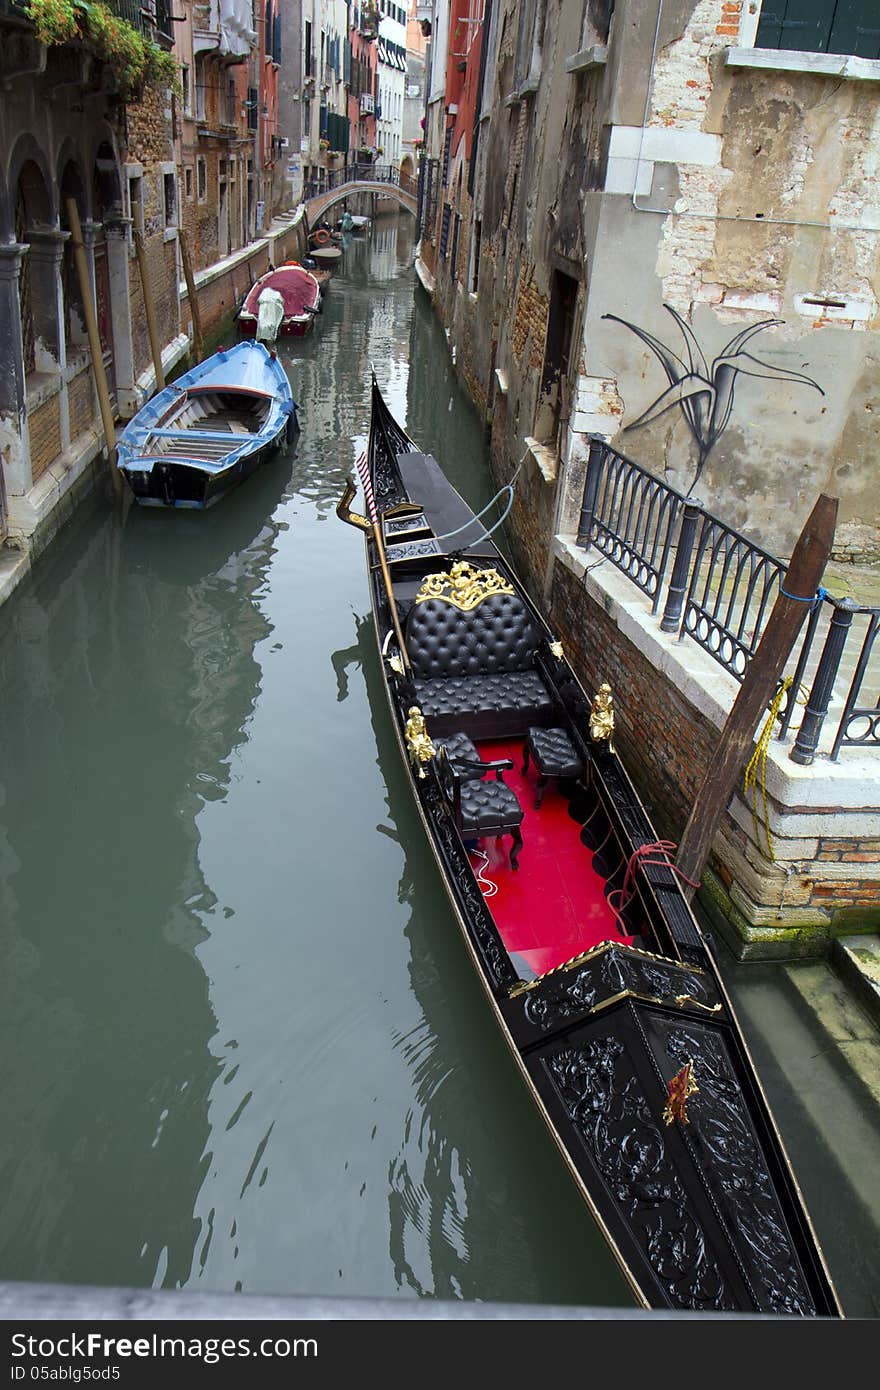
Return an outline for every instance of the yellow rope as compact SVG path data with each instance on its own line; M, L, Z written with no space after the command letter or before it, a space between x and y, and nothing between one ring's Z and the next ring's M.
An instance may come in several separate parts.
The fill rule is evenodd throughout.
M747 797L751 790L756 843L760 848L760 832L757 801L757 788L760 781L767 852L771 862L776 860L769 824L766 784L766 765L768 749L776 720L785 695L792 683L792 677L785 677L770 706L768 715L758 739L754 753L745 770L743 791Z

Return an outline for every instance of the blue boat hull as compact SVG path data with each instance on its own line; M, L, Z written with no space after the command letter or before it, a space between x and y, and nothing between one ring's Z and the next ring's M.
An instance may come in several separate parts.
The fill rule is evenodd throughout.
M300 428L287 374L274 354L261 343L247 342L217 353L190 370L151 399L127 426L118 440L117 463L139 505L202 509L213 505L252 474L286 442L291 442Z
M267 442L259 449L239 459L222 473L206 473L201 469L182 463L156 463L147 476L142 469L123 470L138 505L154 507L174 507L184 509L204 509L213 505L254 473L287 442L292 442L299 430L295 411L276 438Z

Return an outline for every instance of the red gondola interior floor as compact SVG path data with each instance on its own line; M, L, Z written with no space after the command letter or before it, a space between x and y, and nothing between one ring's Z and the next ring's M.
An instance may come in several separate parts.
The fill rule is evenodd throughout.
M503 774L504 781L516 794L525 813L521 828L523 839L516 872L509 865L510 836L480 840L477 847L488 856L488 863L481 869L481 854L471 853L471 861L478 875L494 884L497 891L486 899L508 952L516 953L538 975L607 940L630 944L633 937L622 935L604 892L605 880L593 869L593 853L580 839L580 825L568 815L568 801L560 792L554 779L547 784L540 809L535 812L536 774L533 764L522 776L523 740L478 744L480 755L485 761L510 757L515 767Z

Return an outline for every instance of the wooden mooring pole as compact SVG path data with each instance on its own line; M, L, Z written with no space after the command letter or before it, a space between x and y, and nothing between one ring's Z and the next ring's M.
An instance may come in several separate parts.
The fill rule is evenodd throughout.
M165 386L165 378L162 364L161 351L154 311L151 277L149 271L143 234L139 231L134 231L134 238L136 254L141 280L148 333L156 380L155 392L163 390Z
M193 355L196 362L201 362L203 354L203 338L200 311L187 240L182 228L177 231L181 257L181 263L187 288L193 333Z
M71 233L71 240L85 320L93 371L100 409L113 488L117 498L122 496L122 482L115 462L116 446L115 423L104 366L103 353L77 204L74 198L69 197L65 199L66 214Z
M717 828L751 753L757 724L773 696L787 660L815 596L832 547L839 501L823 493L818 499L798 539L783 584L713 754L710 767L697 794L676 855L676 865L686 878L698 883L706 863ZM683 890L690 899L696 890L686 885Z

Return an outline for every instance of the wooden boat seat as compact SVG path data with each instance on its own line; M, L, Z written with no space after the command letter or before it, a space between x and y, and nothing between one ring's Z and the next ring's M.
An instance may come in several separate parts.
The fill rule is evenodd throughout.
M534 663L540 637L525 604L519 594L492 591L467 610L442 597L417 597L407 617L405 637L413 674L415 696L431 736L440 738L459 731L478 740L524 735L530 727L552 724L554 716L552 699ZM433 577L422 587L432 588Z

